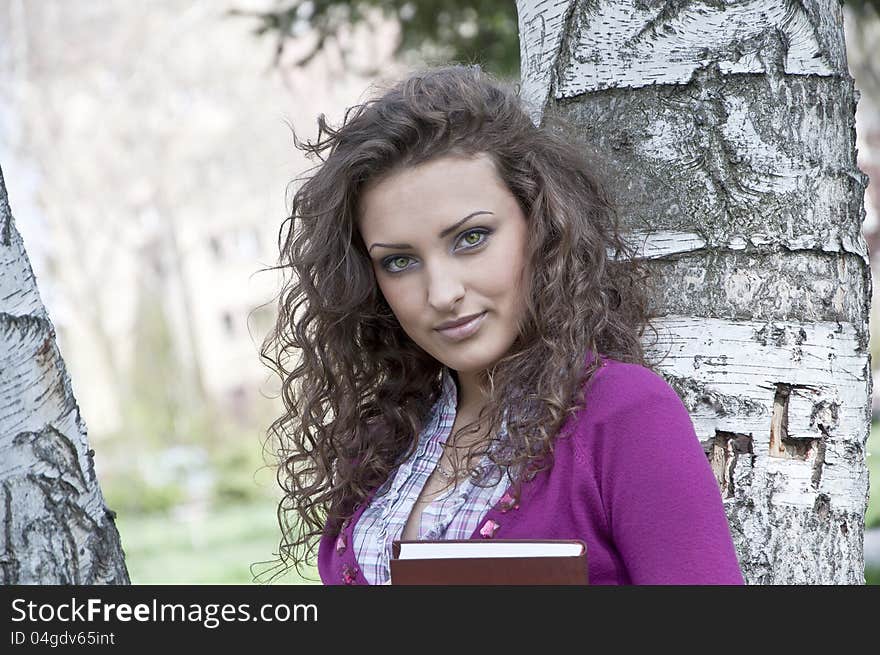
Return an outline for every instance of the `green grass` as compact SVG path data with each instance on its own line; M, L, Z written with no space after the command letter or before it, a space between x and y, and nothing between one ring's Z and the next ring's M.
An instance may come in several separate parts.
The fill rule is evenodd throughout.
M869 473L869 499L865 519L865 528L880 527L880 423L873 423L867 443L867 466Z
M250 571L251 564L274 559L273 553L277 552L280 530L276 520L274 500L224 506L184 520L173 515L118 515L116 522L121 538L132 584L253 584L253 576ZM275 580L272 584L319 584L317 570L306 574L315 580L304 580L292 570ZM261 571L268 566L258 566L254 570Z
M865 519L865 525L867 529L880 527L880 423L873 423L867 443L867 466L869 473L869 499ZM866 585L880 585L880 568L865 568Z

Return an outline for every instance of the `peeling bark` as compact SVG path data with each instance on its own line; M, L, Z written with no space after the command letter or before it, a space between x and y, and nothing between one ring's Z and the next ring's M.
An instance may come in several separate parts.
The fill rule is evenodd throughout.
M55 337L54 329L39 296L35 279L22 242L13 222L0 170L0 373L0 509L3 515L3 529L0 533L0 584L123 584L129 582L113 512L106 507L93 467L93 451L88 448L86 432Z
M518 0L524 98L537 124L550 108L579 126L587 152L618 198L628 237L658 279L658 294L651 300L661 338L649 353L687 407L720 487L745 580L751 584L864 584L863 537L868 491L865 447L870 427L871 372L868 336L871 283L867 246L861 234L866 177L856 166L854 115L857 95L847 69L840 4L835 0L754 0L734 3L682 0Z

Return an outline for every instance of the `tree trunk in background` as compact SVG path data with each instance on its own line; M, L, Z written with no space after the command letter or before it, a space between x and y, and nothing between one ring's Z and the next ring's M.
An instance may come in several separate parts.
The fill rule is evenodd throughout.
M667 355L658 367L686 404L719 483L745 579L748 584L864 584L863 537L868 488L865 452L870 425L871 375L868 326L871 285L867 249L860 232L866 178L856 167L854 116L856 93L847 70L841 11L838 0L759 0L734 3L597 0L518 0L523 93L537 124L548 106L558 107L580 127L620 202L622 218L658 277L658 296L651 301L659 314L660 343L649 353L657 359Z
M16 231L0 170L0 486L0 509L3 513L3 529L0 533L0 584L128 584L129 579L113 514L106 506L94 471L93 456L65 366L55 342L54 328L39 297L36 282L21 239Z

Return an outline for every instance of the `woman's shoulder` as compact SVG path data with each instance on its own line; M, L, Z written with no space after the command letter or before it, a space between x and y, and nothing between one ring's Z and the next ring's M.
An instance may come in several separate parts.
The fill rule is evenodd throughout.
M641 364L623 361L604 355L600 355L600 366L588 383L587 400L610 409L628 406L648 401L676 401L681 404L680 398L664 377L653 369Z
M689 411L676 391L662 375L646 366L602 356L602 364L588 383L584 406L579 414L576 431L578 446L582 448L604 447L610 444L623 455L635 442L644 447L668 447L675 442L683 443L689 448L698 443Z

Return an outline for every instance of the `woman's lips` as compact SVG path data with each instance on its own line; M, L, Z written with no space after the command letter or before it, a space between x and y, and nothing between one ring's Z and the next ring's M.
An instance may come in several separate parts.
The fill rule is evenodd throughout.
M442 335L454 341L460 341L474 334L479 328L486 316L485 311L468 322L464 324L449 328L437 330Z

